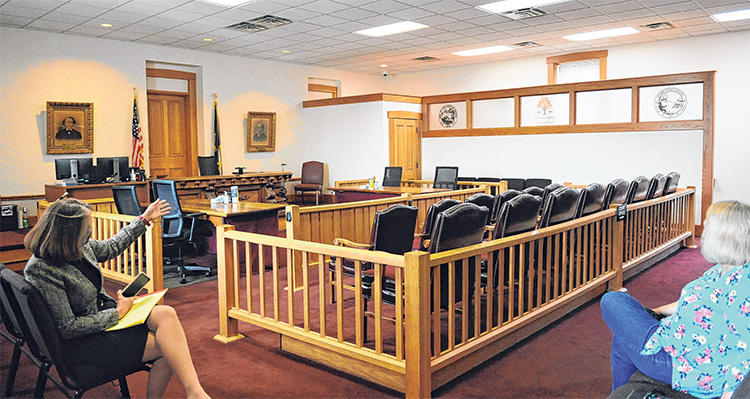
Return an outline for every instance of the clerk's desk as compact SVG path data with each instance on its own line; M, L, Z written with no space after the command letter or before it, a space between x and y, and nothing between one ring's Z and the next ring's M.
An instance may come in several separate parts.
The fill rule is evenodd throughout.
M75 198L82 200L109 199L111 200L113 196L112 191L112 186L131 185L135 186L138 199L142 203L149 203L149 197L148 184L144 181L139 182L134 182L111 183L91 184L82 184L67 186L52 184L45 184L45 200L49 202L54 202L67 191L68 197Z
M429 187L413 187L404 186L400 187L383 187L376 189L353 187L336 187L328 189L335 193L335 203L342 203L394 197L399 196L405 193L419 194L446 191L446 189L436 189Z
M226 175L172 178L167 179L175 181L179 197L189 199L200 199L211 198L206 192L214 192L221 195L224 191L230 192L230 186L237 186L239 191L240 198L244 201L259 202L265 202L266 196L265 188L268 183L273 184L280 183L283 187L283 183L291 179L292 175L292 171L261 171L245 173L242 175Z

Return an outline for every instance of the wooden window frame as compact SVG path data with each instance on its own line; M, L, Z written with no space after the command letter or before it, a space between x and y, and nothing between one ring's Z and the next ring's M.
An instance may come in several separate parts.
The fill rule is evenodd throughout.
M594 51L580 52L548 57L546 60L548 73L547 74L548 85L557 84L557 69L560 64L590 60L599 60L600 80L607 80L607 62L608 50L600 50Z
M309 83L308 86L308 91L311 92L315 92L330 93L333 95L333 99L338 97L338 87L336 86L320 84L315 84Z

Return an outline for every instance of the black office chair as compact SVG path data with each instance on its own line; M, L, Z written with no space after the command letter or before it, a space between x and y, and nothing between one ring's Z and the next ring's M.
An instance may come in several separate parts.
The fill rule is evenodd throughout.
M4 397L11 397L16 375L19 367L20 357L22 353L34 362L33 356L24 346L25 342L21 326L13 311L10 303L10 299L5 293L0 285L0 321L5 328L5 331L0 329L0 336L9 341L14 346L9 365L7 366L8 374L6 384L3 390ZM0 273L7 268L0 261Z
M541 198L544 196L544 189L539 187L534 186L530 186L522 190L522 193L533 195L537 196Z
M178 271L181 278L180 283L183 284L187 282L186 276L187 272L194 272L203 273L208 277L211 273L211 268L192 264L188 265L184 263L183 250L197 249L201 246L197 236L206 237L213 236L213 227L208 227L209 222L198 220L198 218L206 215L202 213L183 214L179 202L175 182L170 180L152 180L152 190L155 197L166 201L170 205L171 209L169 214L162 216L162 240L165 254L167 249L177 252ZM185 217L191 222L189 227L185 225ZM176 259L168 256L168 262L173 263Z
M538 187L543 188L553 183L551 179L543 178L529 178L527 179L526 179L524 184L524 188L533 187Z
M456 190L457 188L458 167L437 166L435 172L435 177L433 183L433 188L443 189L447 189Z
M385 167L385 171L383 180L382 185L384 187L401 187L402 167L398 166L393 167L389 166L390 167Z
M486 177L477 177L476 180L480 186L482 182L493 183L498 183L502 180L500 178ZM494 196L498 194L497 190L498 186L490 186L490 194Z
M503 204L509 200L523 193L522 192L514 189L509 189L496 195L493 205L491 209L491 224L495 224L499 213Z
M664 188L663 195L667 195L676 192L677 188L681 175L677 172L672 171L666 176L666 180Z
M415 234L415 238L419 238L420 240L418 248L420 250L426 250L428 245L427 241L431 236L435 221L438 214L452 207L461 203L460 201L449 198L445 198L431 205L428 209L424 222L421 234Z
M198 164L199 168L200 176L209 176L220 175L220 172L218 168L218 165L214 156L198 156Z
M53 321L53 317L40 293L21 276L8 269L0 271L0 287L9 299L11 307L20 323L24 335L28 340L29 348L34 356L33 362L40 370L33 398L43 398L47 379L51 380L68 398L80 398L87 390L114 380L119 380L122 398L130 398L126 376L136 372L148 370L148 366L144 363L132 369L121 371L116 367L110 369L75 363L65 357L62 348L64 343ZM60 380L51 375L50 369L54 365ZM72 390L76 393L72 396L68 390Z
M524 190L525 186L525 179L521 178L504 178L500 179L503 180L507 182L507 188L515 190L520 191Z
M626 180L619 178L615 178L612 182L608 183L606 190L605 199L607 209L611 204L627 204L627 199L628 191L630 183Z
M638 176L631 182L628 189L628 193L626 203L628 204L640 202L646 200L647 198L650 182L650 180L644 176Z
M471 203L488 208L488 210L492 210L495 201L495 197L491 195L483 193L477 193L466 199L464 203ZM491 225L491 212L488 212L487 219L485 223L487 225Z
M544 202L542 213L539 221L538 228L543 228L572 220L579 216L577 214L578 210L582 208L580 204L585 200L585 191L578 191L569 187L563 187L552 192Z
M663 195L664 189L666 185L667 177L661 174L662 173L658 173L650 179L648 191L646 199L648 200L661 197Z
M119 214L124 215L138 216L142 214L142 209L138 200L135 187L131 185L121 186L116 185L111 187L116 208Z
M541 196L543 205L546 201L546 198L553 192L558 189L564 187L564 186L558 183L551 183L543 187L542 195ZM532 189L537 187L536 186L530 186L526 188L528 189Z
M605 196L606 192L606 187L599 183L592 183L581 190L586 192L584 200L581 204L582 208L578 213L582 216L586 216L605 209L608 207Z

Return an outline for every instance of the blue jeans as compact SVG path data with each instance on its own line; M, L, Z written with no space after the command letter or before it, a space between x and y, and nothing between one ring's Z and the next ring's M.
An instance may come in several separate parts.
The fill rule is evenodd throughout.
M613 391L628 382L629 378L638 370L650 377L671 385L672 367L672 359L670 355L662 350L653 355L642 355L641 352L645 344L661 323L656 319L634 298L623 292L608 292L601 298L601 309L603 318L613 334L611 357L611 365L613 380Z

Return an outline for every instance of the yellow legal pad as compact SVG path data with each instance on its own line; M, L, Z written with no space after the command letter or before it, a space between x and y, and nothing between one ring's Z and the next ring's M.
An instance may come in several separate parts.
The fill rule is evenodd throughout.
M142 324L145 322L154 307L163 297L168 289L164 289L149 294L137 297L134 301L133 305L127 314L114 326L105 331L112 331L119 330Z

